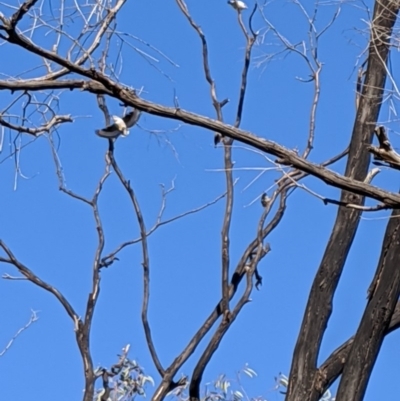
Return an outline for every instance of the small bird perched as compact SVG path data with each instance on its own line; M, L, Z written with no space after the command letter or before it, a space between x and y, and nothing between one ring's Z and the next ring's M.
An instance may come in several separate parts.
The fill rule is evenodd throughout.
M267 207L270 201L270 198L266 195L268 194L264 193L263 194L261 197L261 203L264 208Z
M113 116L111 117L114 123L107 127L94 132L99 136L105 138L114 139L121 135L125 137L130 134L128 128L130 128L136 124L140 117L141 113L138 109L134 109L123 117Z
M214 142L215 148L218 144L219 143L220 143L223 137L220 133L215 133L214 136Z
M241 12L243 10L248 8L246 4L242 1L238 0L228 0L228 2L227 3L231 5L233 8L239 12Z

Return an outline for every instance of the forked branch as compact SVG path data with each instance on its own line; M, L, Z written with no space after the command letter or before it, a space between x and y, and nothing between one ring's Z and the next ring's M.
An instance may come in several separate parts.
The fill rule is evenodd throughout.
M359 224L360 211L340 206L332 233L313 283L296 346L290 374L288 393L286 397L286 401L317 401L320 395L315 386L317 371L316 365L322 340L332 309L333 297L349 251ZM358 107L351 140L348 160L345 175L354 182L360 182L365 180L367 176L370 158L365 144L371 143L374 130L381 106L387 71L386 63L388 57L393 26L396 20L399 4L390 0L383 0L375 3L369 48L368 63L362 96ZM357 191L352 192L342 191L341 201L363 206L365 198ZM348 387L347 399L358 400L361 393L354 394L354 387ZM360 376L353 376L352 382L356 385L359 381Z

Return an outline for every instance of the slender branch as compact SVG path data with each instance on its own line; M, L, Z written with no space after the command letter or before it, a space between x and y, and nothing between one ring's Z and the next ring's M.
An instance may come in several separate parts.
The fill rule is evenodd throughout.
M224 320L230 320L229 307L229 286L228 282L229 274L229 265L230 261L229 254L229 247L230 243L229 236L233 210L234 191L233 178L232 147L233 139L224 141L224 163L227 192L227 197L221 236L222 236L222 303L221 307L224 314ZM241 81L236 118L234 126L238 128L241 122L244 102L247 85L247 79L251 57L251 52L256 39L256 35L249 36L245 28L242 19L242 14L238 9L238 21L246 39L246 46L244 58L244 65L242 71ZM195 368L190 386L191 397L199 397L198 392L204 369L226 331L230 326L230 322L222 322L215 335L220 336L219 341L213 338L209 343L208 350L199 361ZM250 28L251 26L253 17L256 9L256 4L249 19Z
M36 136L44 132L49 132L58 125L67 122L73 122L73 119L68 115L56 115L49 121L45 124L38 128L31 128L23 126L12 124L6 121L0 117L0 125L5 127L16 131L22 133L26 133L31 135Z
M8 258L0 257L0 262L11 264L17 268L20 273L30 281L36 285L51 293L57 298L75 324L79 319L79 317L75 311L72 306L59 290L52 286L42 280L37 276L28 268L20 262L2 240L0 240L0 246L4 251L7 254Z
M143 268L143 278L144 288L142 308L142 321L145 333L147 343L149 347L150 353L154 363L160 375L163 377L165 373L157 354L152 337L150 326L148 320L148 306L150 294L150 265L147 238L147 232L144 220L139 203L129 181L126 180L118 166L113 153L113 144L110 140L110 148L108 152L108 157L110 158L111 164L122 184L128 193L135 211L140 230L142 248L143 260L142 264Z
M81 48L82 54L78 60L74 61L74 65L82 66L91 56L100 45L102 39L107 32L112 22L115 20L118 13L126 2L128 0L118 0L113 8L107 8L107 13L101 22L98 23L95 29L96 34L90 46L86 49ZM51 73L45 75L47 76L35 78L38 82L44 79L55 80L60 78L70 73L70 69L64 66L61 70ZM69 52L70 54L74 47L72 47ZM79 43L79 41L75 41L75 43Z
M159 214L156 222L147 233L145 237L149 237L153 233L160 227L187 216L201 211L214 204L226 196L226 191L213 200L203 205L170 218L163 221L162 218L164 207L165 200L163 195L163 199ZM127 241L121 244L113 251L107 255L102 258L102 266L107 267L112 264L114 260L119 260L115 257L121 250L128 246L141 242L141 237L130 241Z
M237 129L241 123L244 101L246 92L247 84L247 79L251 58L251 54L253 46L257 38L257 36L254 32L251 37L247 32L243 25L243 30L246 40L246 46L244 58L244 65L242 70L240 90L239 96L236 116L236 120L234 125ZM250 17L250 27L256 10L256 4ZM238 12L239 23L243 24L242 19L242 13Z
M147 232L144 220L139 203L133 190L130 184L130 181L126 180L117 163L114 156L114 139L109 139L109 148L107 152L106 159L112 166L122 184L128 193L134 208L140 230L140 240L142 245L143 263L142 261L143 271L144 290L142 308L142 321L148 346L154 363L161 376L164 376L164 370L158 357L155 348L148 319L148 306L150 294L150 289L149 285L150 279L150 266L147 239ZM108 124L109 114L105 101L104 96L98 94L97 98L99 107L103 112L106 118L106 124ZM109 262L105 262L105 258L98 259L98 267L99 269ZM115 260L115 256L113 256L111 262Z
M222 238L222 274L221 281L222 287L223 309L229 314L229 287L228 283L229 275L229 231L233 202L233 181L231 169L232 168L231 153L231 142L228 146L224 146L224 159L226 176L227 194L226 207L225 211L221 236ZM215 82L212 77L209 61L207 40L199 25L196 24L191 16L184 0L176 0L179 7L192 27L198 35L202 44L203 68L206 80L208 82L210 90L210 95L217 117L217 121L223 121L222 107L227 101L219 102L217 98ZM216 132L214 140L216 146L221 139L220 132Z
M83 360L85 381L84 401L93 401L94 385L96 378L94 371L89 342L90 342L91 326L94 312L100 291L100 271L102 260L101 255L103 251L105 242L103 226L100 217L98 206L98 199L104 184L110 173L110 163L106 160L105 171L99 181L97 187L91 200L89 200L80 195L73 192L65 187L61 164L51 137L49 135L49 140L51 147L53 158L56 168L56 173L58 178L60 190L73 198L81 201L88 205L92 208L98 235L98 243L93 264L92 277L92 288L87 301L84 322L79 321L76 328L76 337L78 346Z
M244 305L250 301L250 296L253 286L252 278L257 269L258 262L268 253L270 249L269 246L265 248L263 246L264 232L263 227L267 216L271 208L273 202L270 201L265 207L264 211L260 219L257 234L255 249L253 248L247 259L245 261L241 266L242 272L246 274L247 279L245 289L242 295L230 314L229 319L223 319L208 344L205 350L199 359L194 369L189 388L190 401L200 401L200 386L202 377L205 369L229 328L237 317Z
M98 208L98 198L102 190L104 184L110 174L110 165L107 159L104 173L99 181L91 202L94 217L96 224L96 228L98 235L98 244L96 249L92 272L93 272L92 279L92 288L87 300L85 316L83 327L82 337L86 343L80 345L80 347L85 353L85 360L90 361L86 367L85 365L85 375L89 383L87 383L86 392L90 388L89 393L92 391L94 378L93 373L93 367L90 355L89 342L92 321L95 308L100 292L100 277L101 255L103 251L105 242L104 236L104 232ZM90 375L88 374L88 370L90 370Z
M152 397L152 401L161 401L171 389L174 383L171 381L181 367L195 351L201 341L214 325L223 312L223 300L221 299L217 304L207 319L192 338L184 349L174 360L166 370L165 375L162 381ZM232 299L235 294L242 279L246 273L246 263L256 248L259 241L259 233L257 233L257 237L248 245L231 277L231 282L229 288L229 298ZM286 207L287 192L289 188L282 185L279 189L276 190L271 198L271 208L279 195L280 199L279 205L272 219L263 230L262 237L265 238L275 229L283 217Z
M13 344L14 342L21 333L30 327L33 323L37 321L38 319L37 315L35 311L32 311L29 321L15 333L15 335L10 339L8 343L2 351L0 351L0 357L2 357L10 348Z

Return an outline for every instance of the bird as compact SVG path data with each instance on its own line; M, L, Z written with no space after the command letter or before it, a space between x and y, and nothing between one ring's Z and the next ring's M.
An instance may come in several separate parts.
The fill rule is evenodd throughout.
M248 8L246 4L242 1L238 0L228 0L228 2L227 3L231 5L233 8L239 12L241 12L243 10Z
M264 208L267 207L270 201L270 199L267 195L266 193L263 193L261 197L261 203Z
M106 138L114 139L121 135L125 137L129 135L129 131L128 128L130 128L136 124L140 117L141 113L138 109L134 109L128 113L124 116L122 118L118 116L113 116L111 117L114 123L105 128L95 131L96 134L101 137Z
M216 132L214 135L214 142L215 148L218 144L219 143L220 143L223 137L220 133Z

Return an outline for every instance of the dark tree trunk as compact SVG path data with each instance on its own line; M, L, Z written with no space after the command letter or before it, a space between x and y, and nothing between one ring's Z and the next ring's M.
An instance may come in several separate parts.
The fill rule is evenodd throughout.
M343 207L339 207L337 217L321 263L313 283L293 357L288 391L286 401L318 401L324 389L318 385L318 377L317 360L322 340L332 309L333 297L347 257L359 224L360 211ZM371 143L373 133L380 110L387 72L386 66L390 45L390 38L397 14L398 4L387 0L375 3L369 49L367 70L350 144L350 149L346 169L346 176L362 182L367 175L370 158L366 145ZM364 197L343 191L341 197L342 201L352 203L356 205L363 205Z

